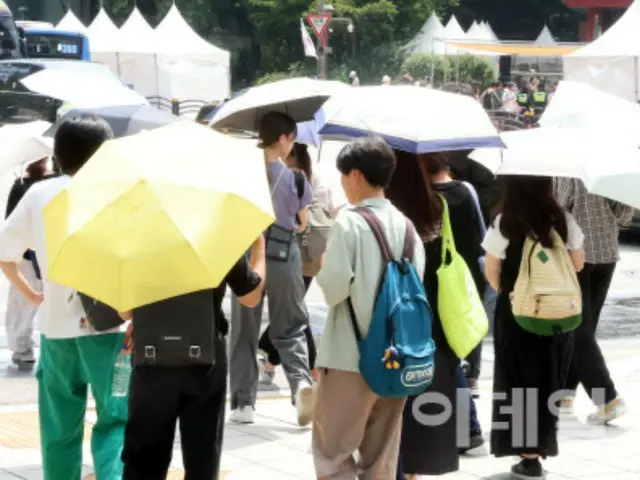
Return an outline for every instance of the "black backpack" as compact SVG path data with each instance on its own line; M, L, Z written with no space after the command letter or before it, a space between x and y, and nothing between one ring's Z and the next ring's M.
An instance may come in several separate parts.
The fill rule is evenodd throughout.
M133 341L134 345L133 358L134 366L174 366L215 365L215 341L219 334L216 322L214 290L207 289L174 297L134 309L133 314Z

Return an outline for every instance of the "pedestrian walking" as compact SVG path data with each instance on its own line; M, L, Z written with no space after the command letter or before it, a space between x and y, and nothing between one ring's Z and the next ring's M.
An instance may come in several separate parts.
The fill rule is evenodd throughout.
M587 418L589 422L599 424L609 423L626 412L626 404L617 391L596 338L596 332L601 312L606 299L619 257L619 225L628 225L632 219L634 211L631 207L588 193L582 181L575 179L557 179L556 184L556 195L560 204L572 212L585 235L585 267L578 275L583 297L583 321L575 333L575 345L572 364L567 380L567 389L575 392L580 383L598 409ZM563 412L572 413L574 395L563 399Z
M446 409L450 414L437 425L425 425L413 412L417 409L423 415L440 415L443 407L439 402L423 402L420 396L410 397L404 409L400 450L401 461L398 467L407 478L414 479L421 475L442 475L459 470L459 454L456 418L459 413L457 407L457 378L460 361L447 342L438 311L438 281L436 272L442 262L442 251L441 226L443 211L443 198L439 196L433 179L444 180L447 172L447 161L441 156L423 158L397 151L398 164L394 175L387 190L388 199L414 223L426 253L426 266L423 280L433 315L433 336L436 346L434 379L428 390L429 395L436 395L447 403ZM450 216L454 230L464 228L464 235L469 236L469 243L460 250L461 245L464 241L460 233L456 235L456 246L472 268L472 258L477 262L480 250L479 224L474 204L468 189L460 182L452 183L442 181L437 188L447 198L451 197ZM436 171L438 176L433 178L428 174ZM472 436L476 436L482 433L475 431Z
M308 223L306 231L298 234L298 241L302 255L302 271L306 294L314 278L320 270L321 264L321 256L326 246L326 240L332 221L334 208L330 189L325 186L318 172L313 172L312 161L306 145L296 142L287 160L287 165L298 174L296 188L300 197L304 195L305 178L311 185L313 192L313 198L308 207ZM260 338L258 346L266 357L261 359L262 367L260 382L264 384L272 384L276 367L281 363L279 354L269 338L270 330L267 325ZM317 372L315 368L315 363L317 352L312 330L310 324L305 330L309 356L309 363L313 379L317 379Z
M524 251L527 238L534 238L545 248L550 249L557 245L553 235L558 235L569 253L571 265L562 266L562 272L569 268L581 271L584 262L583 241L584 237L575 219L558 204L553 196L552 178L518 176L507 178L500 212L489 229L483 243L486 254L486 276L493 288L499 293L494 329L494 372L491 453L497 457L518 456L522 460L512 468L512 478L543 480L544 473L540 459L558 455L557 431L558 413L551 404L555 394L563 389L570 366L574 332L545 336L526 331L514 318L511 299L521 267L523 255L532 256L532 251ZM547 279L535 277L534 281L543 283ZM542 256L539 260L544 263L550 259Z
M71 179L99 148L102 143L112 137L112 131L105 121L97 117L85 115L65 121L58 127L54 140L54 155L63 174L59 177L40 182L29 189L0 230L0 266L11 283L34 306L40 305L41 340L40 357L36 373L38 384L38 400L43 471L45 480L80 480L82 468L82 446L84 438L87 395L90 387L96 406L97 420L93 428L91 447L94 468L97 480L110 480L122 478L122 463L120 458L127 415L127 397L112 397L112 381L115 363L124 343L124 332L114 330L99 334L90 329L80 300L73 290L47 280L47 253L43 208L68 185ZM43 291L35 291L20 273L18 267L26 250L34 250L42 273Z
M372 334L374 310L386 265L379 244L369 223L357 209L367 209L386 241L393 258L408 257L420 277L424 270L424 251L418 237L403 214L385 198L385 189L392 177L396 162L393 152L382 139L368 137L353 141L342 150L337 159L337 167L342 175L342 182L349 204L356 206L341 211L332 230L321 270L316 279L323 292L329 311L325 330L321 342L317 364L320 374L314 411L312 447L317 478L382 480L395 478L405 398L393 398L376 395L361 372L357 328L363 338ZM405 251L413 241L412 255ZM410 325L410 315L406 315L405 326ZM357 465L353 455L357 450L359 454ZM421 317L419 323L423 324L429 319ZM376 366L381 364L376 356Z
M19 367L32 367L35 363L33 334L35 317L38 309L28 302L25 298L14 286L10 284L7 301L7 308L5 321L8 345L9 349L12 353L12 362ZM43 180L52 178L57 175L49 165L49 158L43 158L29 165L26 169L25 174L14 182L8 196L5 218L8 218L30 187ZM24 253L23 260L18 266L20 272L35 291L42 291L42 281L40 271L35 254L31 249Z
M225 336L229 328L222 312L222 302L228 285L240 303L250 309L262 300L266 267L264 238L261 234L252 247L249 260L245 255L234 265L219 287L174 297L122 313L123 318L132 320L130 326L134 357L129 398L129 413L122 456L124 467L123 480L165 480L171 462L176 428L179 420L183 461L186 478L218 480L223 441L227 383L227 357ZM182 338L181 347L162 348L166 336ZM155 353L149 356L150 348Z
M261 120L259 127L260 147L264 149L267 172L273 200L276 221L266 232L267 281L265 291L268 299L270 339L278 353L292 393L292 400L296 407L299 425L307 425L311 420L313 395L307 342L305 331L309 326L308 313L304 302L305 288L302 273L302 262L300 249L296 240L296 232L305 230L307 223L307 207L312 200L313 192L307 180L303 178L303 193L299 195L296 179L297 175L284 162L291 152L297 134L295 121L287 115L276 112L269 112ZM230 373L231 407L233 411L231 421L238 423L253 423L255 418L255 406L259 376L259 369L257 357L262 315L262 302L256 307L251 309L241 305L234 298L232 306Z

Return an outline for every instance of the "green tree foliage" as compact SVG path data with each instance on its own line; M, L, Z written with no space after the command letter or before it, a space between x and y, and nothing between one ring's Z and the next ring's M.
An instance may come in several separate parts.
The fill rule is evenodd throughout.
M485 86L495 79L495 72L490 63L481 57L471 55L467 55L444 57L426 54L413 54L405 60L402 66L402 71L409 73L414 79L425 79L430 81L435 85L440 85L449 82L456 81L473 85L479 87Z

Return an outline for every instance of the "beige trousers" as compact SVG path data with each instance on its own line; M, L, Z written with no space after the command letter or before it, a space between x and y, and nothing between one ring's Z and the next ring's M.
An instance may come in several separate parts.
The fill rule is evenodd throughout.
M336 370L320 369L320 376L315 400L312 445L316 473L319 480L396 480L396 474L404 404L406 399L390 399L380 397L373 393L359 373ZM358 462L354 456L356 450L359 454Z

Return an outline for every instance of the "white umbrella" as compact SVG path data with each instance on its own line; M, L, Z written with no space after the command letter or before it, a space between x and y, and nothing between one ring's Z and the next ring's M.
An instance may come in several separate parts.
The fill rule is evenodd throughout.
M251 131L255 131L262 116L269 111L278 111L288 114L297 122L303 122L312 120L317 110L332 96L351 88L347 85L340 82L319 80L304 78L293 78L267 84L252 88L228 101L219 108L211 120L210 125L216 127Z
M78 108L95 108L113 105L133 105L148 104L147 100L139 94L125 85L109 71L102 72L96 69L89 71L79 71L75 69L47 68L23 78L19 81L30 91L51 97L70 104Z
M13 125L6 125L0 128L0 144L2 147L0 154L0 175L12 170L21 165L31 163L51 155L53 150L53 139L43 136L44 132L52 125L44 121L35 121L33 122Z
M480 163L497 175L521 175L576 178L582 180L589 191L635 207L640 209L640 150L633 144L620 138L604 137L588 130L546 127L535 129L507 132L501 134L507 149L478 149L470 153L469 158Z
M638 126L640 122L640 105L610 94L584 83L562 80L539 121L543 127L556 127L587 128L595 131L599 130L602 137L611 133L617 137L629 137L635 144L640 146L640 132Z
M396 86L391 88L384 86L354 88L344 95L332 97L324 106L317 116L321 135L344 137L358 137L375 134L381 136L394 148L413 153L424 153L441 151L462 150L484 147L502 147L503 143L494 125L480 103L471 97L432 89L419 88L411 86Z

